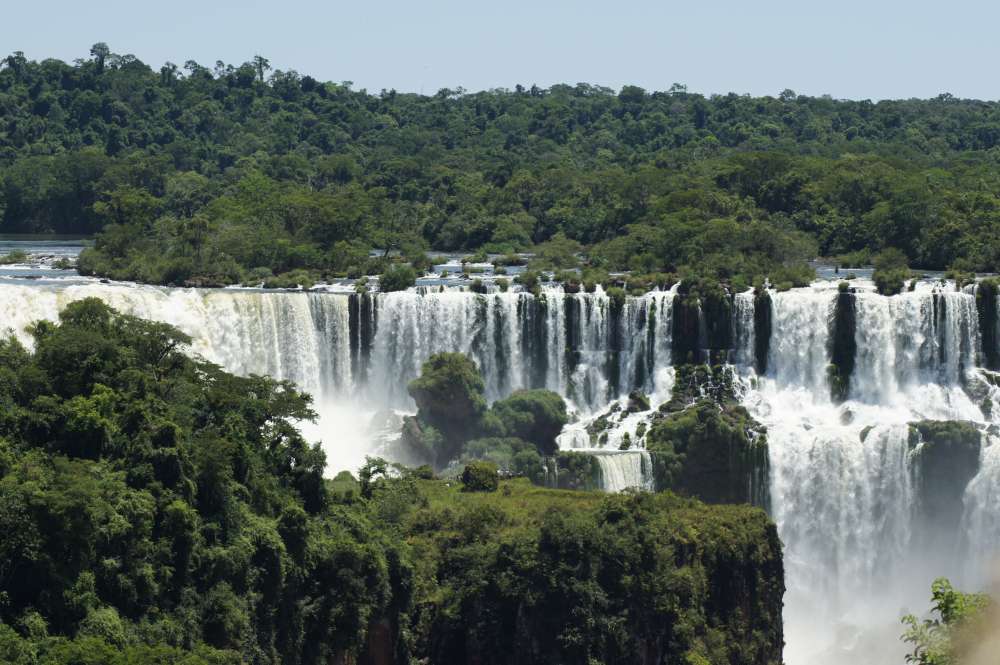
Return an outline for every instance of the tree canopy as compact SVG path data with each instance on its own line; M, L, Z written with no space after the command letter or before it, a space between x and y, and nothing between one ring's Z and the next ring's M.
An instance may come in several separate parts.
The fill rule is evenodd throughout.
M478 92L444 89L432 95L354 90L349 82L322 82L294 71L273 70L261 55L241 65L166 64L158 69L97 43L88 57L71 64L13 53L0 69L0 232L99 233L96 247L83 255L81 268L97 274L160 283L210 284L264 280L303 269L315 276L381 274L386 262L367 254L373 246L415 256L426 249L511 252L539 245L541 259L558 269L573 263L574 247L600 269L677 272L688 268L723 279L769 275L775 283L789 279L782 271L816 255L846 255L854 263L889 247L898 248L912 267L995 271L1000 263L999 178L1000 104L942 96L930 100L848 101L783 92L776 96L697 95L678 85L662 93L628 85L618 92L594 85L527 86Z

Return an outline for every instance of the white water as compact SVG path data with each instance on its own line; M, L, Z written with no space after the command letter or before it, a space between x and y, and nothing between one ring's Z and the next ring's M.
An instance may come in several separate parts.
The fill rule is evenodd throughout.
M743 367L745 402L752 414L768 427L772 509L785 549L787 593L785 598L786 662L792 664L878 665L903 662L899 617L906 611L924 611L932 579L943 575L975 585L986 581L984 564L991 563L1000 543L997 488L1000 481L1000 452L994 446L983 451L984 465L967 490L965 528L939 536L958 546L966 537L983 557L944 556L921 550L916 540L915 458L908 442L908 422L924 419L984 420L983 414L960 386L965 371L973 371L980 348L974 295L947 290L936 295L924 284L915 292L887 299L863 289L856 299L856 361L848 401L834 405L824 376L829 356L829 333L836 293L830 284L771 295L773 327L767 376L754 378L752 368Z
M370 324L375 330L367 356L351 345L351 300L345 294L182 289L80 281L64 285L0 284L0 330L8 329L30 347L29 324L40 319L55 320L68 302L96 296L124 313L173 324L192 337L191 352L238 374L265 374L292 381L314 396L319 422L303 426L307 435L324 441L329 472L360 467L366 454L386 452L377 446L384 437L372 435L388 412L408 412L415 408L405 389L432 353L447 351L468 353L483 370L488 400L498 399L519 388L545 387L562 394L579 417L590 417L633 389L669 395L673 370L669 365L672 291L627 300L619 317L610 316L611 302L604 293L567 295L557 288L547 288L539 299L527 293L494 293L481 295L455 290L420 293L412 291L378 295Z
M981 349L974 295L921 282L916 291L887 299L871 292L870 282L856 281L856 365L847 402L832 403L827 380L831 323L837 294L833 282L772 295L772 332L766 376L754 376L753 294L738 294L733 302L734 360L741 378L743 403L768 428L772 512L784 544L788 592L786 598L787 664L879 665L902 662L899 617L905 611L924 611L932 578L947 575L974 589L1000 549L1000 446L992 436L981 454L981 468L966 489L961 524L941 538L954 540L956 556L943 557L915 547L915 463L908 441L908 422L923 419L963 419L989 424L961 385L975 369ZM559 444L596 453L605 490L651 486L650 458L633 435L648 413L626 415L609 430L607 448L597 452L584 426L634 388L651 394L653 406L669 398L673 375L670 359L672 291L628 300L618 318L610 316L611 303L604 293L566 295L556 288L543 291L544 303L526 293L394 293L376 297L368 355L351 345L351 301L344 295L160 288L91 282L66 286L0 284L0 325L30 343L25 327L37 319L55 319L67 302L93 295L126 312L174 324L193 337L192 351L237 373L265 373L292 380L315 395L320 421L306 433L323 440L332 471L357 467L381 437L374 430L394 425L391 412L413 410L404 388L432 352L468 352L483 369L491 401L522 387L548 387L566 397L579 421L568 427ZM626 431L633 440L633 450L617 452ZM989 399L1000 406L1000 390L992 386Z
M652 462L649 453L644 450L626 451L603 451L591 451L595 456L600 468L602 488L609 492L618 492L628 489L652 490Z

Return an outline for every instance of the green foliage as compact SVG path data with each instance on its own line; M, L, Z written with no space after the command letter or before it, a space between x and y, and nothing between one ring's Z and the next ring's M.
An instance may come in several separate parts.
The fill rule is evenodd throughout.
M465 465L461 478L463 485L463 490L471 492L493 492L497 490L499 486L499 473L496 465L490 462L482 461L475 461Z
M595 493L544 490L516 480L503 482L504 492L466 493L457 488L427 487L430 505L413 522L410 539L420 556L418 565L435 571L434 595L421 611L438 635L426 654L430 662L542 663L547 662L635 663L649 657L655 662L692 662L700 654L710 663L780 663L780 599L785 587L780 581L780 542L761 511L745 507L708 507L665 494L605 496ZM728 599L706 610L705 601L717 595L722 583L747 603L738 609ZM732 563L750 560L756 562L743 568Z
M502 474L509 477L526 477L536 484L541 485L545 483L545 469L542 457L534 445L518 438L510 437L486 437L472 440L468 442L463 451L463 457L486 460L496 465Z
M424 363L420 376L409 383L408 390L418 408L418 419L439 431L443 437L438 448L433 451L436 461L442 466L456 457L463 444L470 439L480 426L480 420L486 409L485 384L478 368L472 360L460 353L440 353L432 356Z
M783 581L779 540L765 513L746 507L711 507L665 495L607 497L596 493L543 490L523 479L506 480L498 492L498 466L490 461L469 461L464 487L372 458L357 473L324 480L322 450L304 441L292 423L311 417L308 398L286 384L260 377L238 378L180 352L186 338L175 329L119 314L93 299L67 306L58 324L36 325L34 353L11 340L0 341L0 642L0 660L19 665L125 665L154 664L211 665L354 662L638 662L654 648L656 662L682 662L703 654L713 662L780 662ZM474 422L486 411L476 367L462 356L442 356L431 362L413 390L428 415L463 403ZM502 411L520 433L547 441L564 410L545 393L525 393L507 402ZM468 453L506 454L508 467L537 481L543 466L535 444L515 437L469 442ZM729 596L718 603L723 582Z
M420 377L409 384L409 392L419 407L417 417L404 419L401 442L406 451L417 458L433 461L440 469L463 456L494 461L510 475L524 475L540 481L541 457L553 454L559 448L555 440L568 420L566 404L557 393L541 389L516 391L487 410L484 394L485 383L477 366L467 356L457 353L434 354L424 365Z
M29 258L25 250L15 249L6 254L0 256L0 265L5 265L18 264L27 262Z
M331 503L322 476L325 460L319 447L305 442L292 423L312 417L308 399L287 384L260 377L238 378L180 352L188 338L170 327L119 314L96 299L69 304L57 323L35 326L35 353L29 354L13 340L0 341L4 378L0 392L0 527L12 534L0 540L0 623L21 628L21 643L0 629L0 649L9 661L52 663L238 662L253 651L276 663L301 652L300 643L311 630L319 652L301 662L320 662L338 647L321 635L303 610L280 610L307 594L339 612L363 616L384 607L377 594L334 597L301 588L298 581L316 574L322 558L294 559L294 553L309 550L351 553L376 572L380 555L349 543L324 545L308 525L326 513ZM295 538L287 517L297 511L303 526ZM284 611L289 631L277 631L278 610Z
M913 651L905 657L907 662L919 665L959 665L963 660L963 656L969 654L985 634L986 626L981 625L987 610L992 604L991 598L983 594L971 594L956 591L947 579L942 578L935 581L932 586L933 612L938 616L921 621L914 615L906 615L902 621L907 627L902 639L912 645Z
M533 444L541 455L552 455L558 448L556 438L568 420L565 402L560 395L551 391L538 389L539 390L518 390L505 399L497 401L491 408L492 421L501 424L501 432L496 433L502 436L518 438Z
M624 290L618 287L611 287L606 290L606 293L612 306L620 310L624 305L627 295Z
M911 277L908 265L908 260L905 254L896 248L889 248L876 255L873 260L874 270L872 278L879 293L886 295L895 295L902 292L905 281Z
M393 264L379 277L379 291L386 293L398 291L403 291L415 285L417 275L413 268L407 265L399 264Z
M671 400L662 406L646 436L646 448L652 453L657 488L668 489L714 503L750 503L767 506L767 431L737 402L733 391L731 369L719 367L679 366Z
M597 490L600 486L600 471L596 456L572 451L559 451L549 462L551 468L545 479L546 483L559 489L582 490Z
M995 269L1000 259L994 149L1000 142L998 103L940 97L929 100L846 101L795 95L752 97L733 94L705 97L677 87L658 93L627 86L617 91L586 84L469 93L448 89L428 96L387 91L375 94L289 71L271 71L265 57L211 68L192 62L155 68L104 45L74 64L11 53L0 70L0 232L100 233L79 264L84 272L151 282L206 285L244 281L261 268L276 276L298 269L320 277L382 273L386 266L368 258L368 249L397 250L420 271L422 250L515 252L535 248L536 262L546 269L573 267L581 257L607 269L644 273L692 268L721 280L767 278L775 285L798 284L808 272L802 261L822 253L856 266L885 247L897 247L919 268Z

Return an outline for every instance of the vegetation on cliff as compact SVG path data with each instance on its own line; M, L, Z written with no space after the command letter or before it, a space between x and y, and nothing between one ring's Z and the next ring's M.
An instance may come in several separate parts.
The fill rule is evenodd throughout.
M646 448L652 453L658 489L667 489L713 503L749 503L767 506L767 444L766 429L752 418L745 408L737 402L733 389L732 369L721 366L683 365L676 368L676 378L671 399L660 407L646 436Z
M542 456L553 455L557 449L556 438L568 419L565 401L556 393L544 389L518 390L487 408L481 371L469 357L460 353L439 353L433 355L423 364L420 376L409 384L408 389L418 408L417 416L405 418L401 440L407 456L425 460L442 468L462 457L491 460L509 475L524 475L537 480L543 475Z
M262 377L237 378L181 352L187 339L173 328L118 314L95 299L69 304L58 323L34 327L34 351L26 350L13 339L0 342L0 660L18 665L180 663L187 665L254 663L632 663L651 656L655 661L780 663L782 568L775 526L751 507L709 507L668 495L612 495L544 490L522 480L502 481L499 491L467 491L431 478L429 468L411 471L371 459L355 480L349 473L323 480L324 453L305 443L293 421L309 417L309 399L291 387ZM466 489L496 490L497 470L485 462L470 471Z

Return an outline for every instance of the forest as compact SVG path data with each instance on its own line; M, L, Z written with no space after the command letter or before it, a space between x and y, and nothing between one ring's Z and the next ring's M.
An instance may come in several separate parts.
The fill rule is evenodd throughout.
M240 65L166 64L157 69L99 43L73 64L12 53L0 68L0 233L97 234L96 246L80 258L84 273L163 284L296 283L385 272L386 260L371 249L395 250L420 269L427 250L498 253L534 250L543 269L575 268L579 257L594 271L695 274L715 279L798 284L810 279L803 262L823 255L848 266L864 264L888 248L916 270L994 271L1000 263L1000 148L1000 104L940 96L930 100L852 101L800 96L787 89L774 97L694 94L678 83L659 93L628 85L617 91L585 84L490 90L443 89L432 95L354 89L350 81L322 82L294 71L275 70L260 55Z
M324 480L322 449L303 440L294 423L312 417L310 399L289 384L258 376L239 378L182 352L187 336L170 326L120 314L95 298L69 304L56 323L37 323L30 351L13 339L0 342L0 621L0 662L21 665L420 663L730 663L776 665L781 662L783 573L777 530L762 510L748 506L710 506L668 493L605 494L540 488L484 462L468 464L460 480L437 480L430 468L406 469L373 458L357 473ZM536 410L511 398L493 412L519 428L505 434L545 438L529 417ZM450 371L429 365L430 375L410 389L430 395Z

